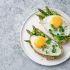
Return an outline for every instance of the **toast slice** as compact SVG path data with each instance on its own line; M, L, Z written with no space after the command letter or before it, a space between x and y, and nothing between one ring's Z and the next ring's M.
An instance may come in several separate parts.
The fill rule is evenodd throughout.
M29 44L35 52L43 57L44 57L48 60L60 59L58 58L62 57L62 55L64 51L62 46L61 46L56 42L50 38L48 37L50 36L48 36L43 32L34 26L33 25L33 30L32 31L26 30L30 36L29 40L24 40L29 43ZM41 36L45 38L48 38L47 42L47 46L46 44L43 48L37 48L31 43L34 41L31 41L31 38L35 36ZM52 42L49 41L50 39L51 41ZM54 44L55 48L53 46ZM48 52L45 51L46 49L47 51ZM50 42L50 43L49 44L49 42ZM52 48L52 49L51 50L51 48Z

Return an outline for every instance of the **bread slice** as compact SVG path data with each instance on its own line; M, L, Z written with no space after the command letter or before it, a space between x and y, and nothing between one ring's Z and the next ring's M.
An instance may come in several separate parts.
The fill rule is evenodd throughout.
M45 33L44 33L42 31L37 28L35 26L33 26L33 29L32 32L28 30L27 31L30 34L30 39L29 40L24 40L29 43L32 48L37 54L41 55L42 57L45 57L47 60L54 60L54 59L59 59L60 57L62 57L62 54L63 54L64 50L63 50L63 47L59 45L59 44L54 41L54 43L56 43L58 46L57 47L59 47L60 50L60 53L58 54L55 53L55 55L53 55L53 53L51 55L47 53L47 54L45 53L43 54L44 51L43 52L41 52L40 51L34 48L34 46L32 45L31 40L30 40L32 36L42 36L45 37L45 38L48 37L49 38ZM39 33L41 33L40 35ZM56 50L57 52L58 50ZM53 40L52 40L53 41ZM56 46L55 47L56 47ZM48 47L49 48L49 47Z

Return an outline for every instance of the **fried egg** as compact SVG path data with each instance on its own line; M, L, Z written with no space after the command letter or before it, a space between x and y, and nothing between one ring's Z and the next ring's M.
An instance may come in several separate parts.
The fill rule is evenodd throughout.
M32 47L38 52L44 55L55 56L57 56L61 55L62 52L60 47L55 41L51 40L50 44L47 44L46 41L48 40L48 36L47 38L41 36L37 36L33 35L33 37L32 35L30 39ZM55 45L55 48L56 52L52 52L53 48L54 50L53 45Z
M49 29L52 29L53 33L56 34L60 34L59 29L60 26L62 26L64 30L64 35L69 35L70 33L70 29L69 31L70 25L69 27L69 22L65 21L67 20L61 16L55 15L50 15L52 16L48 16L43 19L42 23L44 26L46 30L47 28L47 32ZM54 31L52 28L51 25L52 25L58 30Z

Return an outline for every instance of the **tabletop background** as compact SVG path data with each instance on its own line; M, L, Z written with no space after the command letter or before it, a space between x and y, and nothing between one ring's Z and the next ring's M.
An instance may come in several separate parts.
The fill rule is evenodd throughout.
M41 8L47 5L47 6L59 9L61 10L70 16L70 0L0 0L0 70L57 70L55 69L60 70L70 70L70 59L63 63L59 65L51 67L44 66L37 64L32 61L26 56L24 52L21 48L20 39L20 35L21 29L24 23L29 16L39 8Z

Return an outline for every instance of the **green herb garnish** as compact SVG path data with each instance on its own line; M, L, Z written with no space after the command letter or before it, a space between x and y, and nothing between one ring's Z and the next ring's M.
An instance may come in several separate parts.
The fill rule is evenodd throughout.
M44 50L47 46L46 45L42 47L42 51L44 51Z
M46 49L46 55L48 53Z
M51 43L51 39L49 37L47 41L46 39L46 43L49 44Z
M62 43L66 41L65 36L62 36L58 34L59 35L54 35L54 37L58 43Z
M63 40L64 38L65 37L58 34L54 36L56 38L60 40Z
M41 33L41 36L45 37L45 34Z
M51 29L49 29L49 33L53 36L54 36L54 34Z
M51 24L51 26L56 32L57 28L53 27L55 26Z
M52 45L53 48L52 51L54 54L56 51L55 45Z
M61 25L59 28L59 32L64 33L64 29Z
M32 35L35 35L36 34L35 30L32 30Z
M44 36L46 35L41 32L37 32L38 37L39 36L41 36L46 37Z

